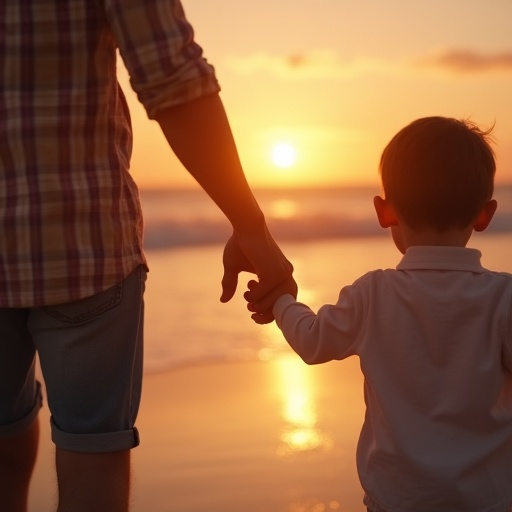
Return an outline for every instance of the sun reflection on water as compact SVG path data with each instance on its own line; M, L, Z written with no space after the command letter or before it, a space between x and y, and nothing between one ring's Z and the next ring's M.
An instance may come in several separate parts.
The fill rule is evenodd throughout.
M326 504L322 502L308 503L294 503L290 504L290 512L317 512L340 511L340 503L337 501L332 501Z
M282 357L276 362L279 373L279 379L283 401L282 416L284 423L281 439L281 444L278 449L278 455L285 456L295 453L321 449L329 451L332 447L332 439L318 428L317 424L318 420L314 392L314 383L306 365L295 354L288 357Z

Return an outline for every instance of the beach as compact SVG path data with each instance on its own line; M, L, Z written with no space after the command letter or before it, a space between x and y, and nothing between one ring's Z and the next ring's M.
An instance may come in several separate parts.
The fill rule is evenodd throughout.
M364 412L361 377L357 359L310 367L288 348L274 324L262 327L250 321L242 296L246 278L242 276L236 297L228 304L219 303L222 245L151 251L148 255L150 266L146 295L145 376L142 401L137 423L141 439L141 445L132 451L133 469L132 512L201 512L207 510L229 512L358 512L363 509L362 494L355 467L355 449ZM291 244L287 246L303 286L301 293L316 305L327 298L336 299L337 283L325 276L326 266L309 264L314 255L330 253L336 261L343 252L348 266L337 271L349 279L360 270L360 250L374 253L384 240L365 243L356 240L342 242L329 240L316 244ZM49 414L45 400L40 416L41 443L30 496L30 512L49 512L54 510L56 485L53 462L54 446L50 439Z
M256 361L189 366L168 372L147 375L138 423L141 437L141 445L133 451L133 512L197 512L201 511L292 512L363 511L362 495L355 468L355 447L363 413L362 384L356 359L309 368L292 355L268 361ZM41 445L30 498L30 512L47 512L52 510L56 491L52 456L54 448L49 439L48 412L45 406L41 415Z
M274 324L263 327L250 322L242 297L244 276L237 297L227 304L219 303L222 245L155 250L148 254L150 265L146 302L146 362L142 403L137 423L141 438L141 445L132 451L133 467L132 512L363 512L362 491L357 477L355 451L364 413L363 382L357 358L308 367L286 345ZM299 298L315 308L326 302L335 302L340 288L370 269L395 266L401 257L387 236L283 244L286 253L295 266L295 274L300 287ZM50 440L48 411L45 405L41 413L41 444L30 496L30 512L53 512L56 490L53 462L54 447ZM481 248L485 267L512 272L512 238L509 232L476 236L470 245Z

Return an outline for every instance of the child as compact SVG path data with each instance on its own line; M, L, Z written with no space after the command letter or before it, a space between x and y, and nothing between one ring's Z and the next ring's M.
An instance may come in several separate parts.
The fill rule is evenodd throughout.
M267 300L276 300L272 313L288 342L307 364L316 364L358 355L364 377L365 418L357 448L357 469L365 493L364 502L370 512L512 512L512 275L485 270L480 263L480 251L465 247L473 231L486 230L498 203L492 199L495 162L488 135L469 122L439 117L419 119L401 130L386 147L379 164L385 197L375 197L374 204L380 225L391 230L394 242L404 256L395 270L374 270L341 290L337 304L323 306L316 314L295 300L297 287L292 281ZM270 306L262 302L248 305L257 323L259 313ZM249 300L257 284L253 280L245 297Z

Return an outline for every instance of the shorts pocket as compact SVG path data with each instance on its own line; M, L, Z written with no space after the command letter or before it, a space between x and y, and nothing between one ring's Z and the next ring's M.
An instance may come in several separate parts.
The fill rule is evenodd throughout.
M74 302L57 305L48 306L41 308L45 313L62 322L70 324L77 324L85 322L115 307L120 303L122 298L123 281L113 287L94 295Z

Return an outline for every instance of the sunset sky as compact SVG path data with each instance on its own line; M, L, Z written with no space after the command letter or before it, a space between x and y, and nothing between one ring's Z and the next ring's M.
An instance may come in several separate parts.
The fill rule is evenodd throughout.
M222 88L222 95L248 179L253 186L324 186L378 183L377 165L382 149L396 131L418 117L437 115L471 119L485 129L494 124L499 181L512 183L512 0L506 0L273 0L183 0L185 10L196 31L196 39L203 48L206 59L214 65ZM129 86L126 72L121 67L119 79L131 107L135 138L132 172L140 187L180 187L194 184L169 150L156 123L148 120ZM271 159L275 145L285 143L283 161Z

